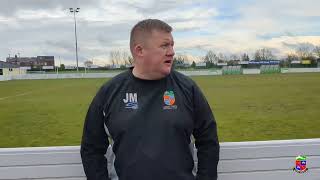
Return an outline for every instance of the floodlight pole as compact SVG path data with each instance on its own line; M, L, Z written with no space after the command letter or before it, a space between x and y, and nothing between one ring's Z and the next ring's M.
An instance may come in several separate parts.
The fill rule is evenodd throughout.
M76 16L75 14L79 12L80 8L69 8L70 12L73 13L74 17L74 22L75 38L76 54L76 60L77 68L77 72L79 72L78 61L78 53L77 38L77 31L76 20Z

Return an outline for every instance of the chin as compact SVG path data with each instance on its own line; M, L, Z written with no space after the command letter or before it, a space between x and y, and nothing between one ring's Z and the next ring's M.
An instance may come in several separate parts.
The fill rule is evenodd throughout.
M169 75L171 73L172 67L166 67L162 69L162 74L167 75Z

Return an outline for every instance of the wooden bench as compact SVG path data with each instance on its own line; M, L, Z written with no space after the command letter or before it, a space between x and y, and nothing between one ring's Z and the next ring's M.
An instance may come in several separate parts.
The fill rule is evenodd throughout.
M218 169L219 175L219 180L301 180L320 180L320 139L302 139L300 140L258 141L252 142L233 142L221 143L221 147L220 160ZM79 150L79 146L66 146L62 147L6 148L0 148L0 180L24 179L51 180L55 179L62 180L86 180L82 165ZM306 155L308 171L304 173L298 173L292 170L295 166L295 158L299 155ZM109 167L113 168L112 160L109 160ZM195 164L197 164L197 159L195 156Z

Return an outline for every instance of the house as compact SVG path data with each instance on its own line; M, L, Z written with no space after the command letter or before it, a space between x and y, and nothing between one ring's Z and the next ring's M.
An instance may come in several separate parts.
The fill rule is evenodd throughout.
M19 57L16 55L13 57L8 57L6 58L6 62L13 64L18 65L21 67L23 67L26 69L43 69L50 70L54 69L55 64L54 63L54 56L46 56L28 57Z
M0 76L3 75L3 76L12 75L26 74L26 69L22 69L17 65L9 63L2 61L0 61Z

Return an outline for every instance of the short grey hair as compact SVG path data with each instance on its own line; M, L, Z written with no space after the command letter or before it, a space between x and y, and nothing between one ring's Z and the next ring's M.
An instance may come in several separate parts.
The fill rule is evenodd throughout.
M133 53L133 49L136 43L139 36L143 36L151 34L153 30L163 31L166 32L171 33L173 29L172 28L172 27L163 21L156 19L146 19L139 22L132 28L130 36L130 48L132 55Z

